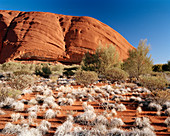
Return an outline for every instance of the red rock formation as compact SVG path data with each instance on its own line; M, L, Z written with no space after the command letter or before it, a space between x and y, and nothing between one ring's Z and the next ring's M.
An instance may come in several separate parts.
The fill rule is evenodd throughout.
M100 42L104 45L109 44L113 44L116 48L120 55L121 60L128 58L128 49L135 49L130 43L117 32L110 27L95 19L90 17L81 17L62 15L50 13L38 12L28 12L12 11L8 11L0 10L0 61L1 63L12 60L23 60L54 61L58 61L64 63L79 63L81 60L84 53L88 51L93 52L99 45Z

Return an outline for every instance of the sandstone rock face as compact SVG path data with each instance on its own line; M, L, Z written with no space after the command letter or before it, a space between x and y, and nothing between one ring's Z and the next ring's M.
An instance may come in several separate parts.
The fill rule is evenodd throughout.
M28 12L12 11L8 11L0 10L0 63L8 61L34 61L54 61L64 63L80 63L81 60L84 53L88 51L92 53L98 47L100 43L104 45L109 44L113 44L116 48L120 55L121 60L128 58L128 49L135 49L130 43L117 32L110 27L95 19L90 17L80 17L63 15L50 13L38 12Z

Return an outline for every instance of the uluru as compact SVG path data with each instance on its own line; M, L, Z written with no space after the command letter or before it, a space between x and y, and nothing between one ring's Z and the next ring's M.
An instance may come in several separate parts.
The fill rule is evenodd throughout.
M113 44L118 52L121 60L125 60L128 56L128 50L135 49L123 36L113 29L107 25L101 22L96 19L89 17L82 16L82 17L57 14L44 12L31 12L0 10L0 63L11 61L48 61L59 62L67 64L80 63L83 56L85 52L94 52L101 42L102 45Z

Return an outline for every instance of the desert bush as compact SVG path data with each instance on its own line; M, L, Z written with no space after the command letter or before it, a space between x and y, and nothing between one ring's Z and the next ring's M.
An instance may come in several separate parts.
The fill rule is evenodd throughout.
M149 118L145 117L140 117L142 118L138 117L136 118L135 119L134 125L138 128L141 129L146 128L150 128L148 129L153 130L155 129L151 126L150 122L151 123Z
M25 64L18 62L5 62L7 63L3 63L1 66L1 70L5 71L9 71L13 72L18 71L26 71L30 73L34 73L33 72L35 69L35 64Z
M73 123L70 121L65 121L61 126L57 127L57 129L54 135L55 136L63 136L68 134L72 132L71 131L73 127Z
M141 85L147 88L152 91L153 90L157 90L158 89L159 90L164 88L168 82L165 78L161 77L149 76L141 76L139 80Z
M18 97L21 93L21 91L14 89L13 89L9 87L0 87L0 102L5 100L7 97L11 97L12 98L17 99Z
M16 71L21 70L21 63L11 62L5 62L7 63L3 63L1 68L2 68L3 71Z
M96 72L101 74L103 75L107 69L108 69L112 67L116 67L120 66L120 65L118 54L116 51L115 47L112 45L106 45L105 47L101 45L96 49L95 53L91 54L89 52L85 54L84 58L82 59L81 66L82 69L88 71L96 71Z
M16 76L21 75L28 75L32 74L28 71L21 70L19 71L15 71L12 73Z
M63 73L65 76L69 77L75 75L76 71L81 67L78 65L72 65L70 66L65 66Z
M62 74L64 70L64 65L60 64L55 64L57 65L52 65L51 68L52 74L58 75L62 75Z
M6 113L4 111L0 110L0 115L5 115Z
M165 115L170 116L170 108L169 108L165 110Z
M129 50L129 58L125 60L124 65L123 63L123 68L127 73L128 71L128 73L130 77L134 77L139 78L140 75L147 74L151 72L152 70L152 63L151 56L152 55L148 56L149 50L149 46L147 44L147 40L141 40L139 43L139 44L136 50L135 49L131 50Z
M17 75L19 76L14 76L10 79L9 84L11 88L19 90L23 90L25 88L29 87L34 84L35 80L33 76L29 75Z
M78 81L78 83L86 85L91 84L98 80L98 74L96 72L92 71L86 71L80 70L76 72L75 77L77 83Z
M41 76L45 78L49 78L50 74L52 74L51 69L48 64L44 64L42 65L37 65L35 69L35 74Z
M152 66L152 70L155 72L162 72L162 64L157 64Z
M170 71L169 66L168 64L163 64L162 67L162 71Z
M160 111L162 108L163 107L159 104L152 102L147 106L152 110Z
M170 90L166 89L168 90L158 90L152 91L152 93L154 101L155 101L159 104L163 105L165 102L170 101Z
M165 121L163 122L168 126L166 127L170 127L170 117L167 117Z
M123 70L119 68L113 67L111 68L106 70L105 74L106 78L107 79L113 82L118 81L125 81L126 80L128 76L127 72L126 72Z
M109 124L107 125L112 128L119 127L123 126L124 124L124 123L121 118L115 118L111 119Z

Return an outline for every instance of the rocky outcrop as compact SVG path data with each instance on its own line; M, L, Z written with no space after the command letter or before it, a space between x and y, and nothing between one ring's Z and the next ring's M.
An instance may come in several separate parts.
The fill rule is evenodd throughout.
M65 63L79 63L81 60L84 53L88 51L92 53L98 47L100 43L104 45L109 44L113 44L116 48L120 55L121 60L128 58L128 50L134 48L126 39L117 32L110 27L95 19L90 17L84 17L70 16L50 13L38 12L28 12L12 11L8 11L0 10L0 63L16 60L21 61L30 61L34 60L41 61L55 61Z

